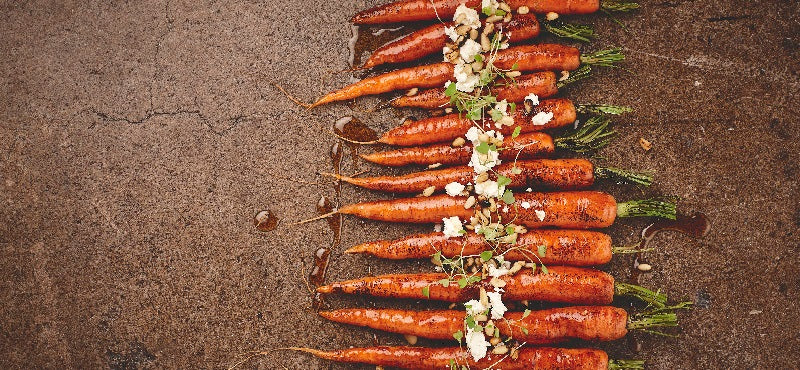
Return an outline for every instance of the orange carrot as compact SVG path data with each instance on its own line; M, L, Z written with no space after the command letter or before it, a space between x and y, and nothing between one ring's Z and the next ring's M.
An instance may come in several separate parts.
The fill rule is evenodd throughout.
M558 92L557 79L555 73L548 71L519 76L513 83L497 86L492 89L492 94L499 101L505 100L517 103L522 102L527 95L531 94L535 94L540 98L544 98L552 96ZM429 109L433 109L447 107L451 106L450 98L446 96L444 88L436 88L419 92L418 94L410 96L404 96L394 99L390 102L391 106L396 107L409 107Z
M366 348L355 348L333 351L323 351L305 348L290 348L290 349L309 353L319 358L338 362L366 364L407 369L448 369L452 361L459 366L469 366L480 369L489 368L500 370L599 370L621 369L614 360L609 360L608 355L604 351L596 349L577 349L538 347L526 347L519 349L516 359L506 355L498 355L490 354L478 361L474 361L467 350L459 347L439 348L407 347L395 347L381 346ZM643 362L637 361L639 367L634 367L641 369Z
M611 237L603 233L585 230L534 229L518 235L515 243L511 245L501 245L496 252L503 255L506 261L514 261L535 259L546 265L592 266L608 263L611 259L613 251ZM348 249L346 253L361 253L387 259L416 259L429 258L439 251L446 259L462 255L477 255L490 248L486 243L484 236L473 233L466 234L464 238L448 238L442 232L415 235L396 240L383 240L364 243ZM545 254L539 254L543 250Z
M373 52L362 68L369 68L388 63L399 63L413 61L434 53L441 53L443 49L450 40L444 31L445 27L453 26L453 21L444 23L437 23L385 44ZM540 26L534 14L516 16L510 22L497 24L500 31L509 35L509 41L513 43L537 37L540 31Z

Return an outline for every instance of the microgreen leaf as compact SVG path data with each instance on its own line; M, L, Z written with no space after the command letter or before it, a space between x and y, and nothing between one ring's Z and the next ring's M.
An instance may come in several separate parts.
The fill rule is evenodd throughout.
M444 287L448 287L450 284L450 280L448 279L441 279L440 281L439 279L439 284L443 286Z
M468 281L467 278L462 278L457 281L459 288L463 289L465 287L468 285Z
M546 253L546 245L539 245L538 248L538 253L540 257L544 257Z
M480 54L476 54L474 58L475 58L476 61L480 63L481 62L483 62L483 56Z
M512 167L511 171L512 171L513 174L519 174L523 171L520 168L516 167Z
M521 331L526 335L528 334L528 329L524 327L520 327Z
M544 264L542 264L541 267L543 273L545 274L549 274L548 270Z
M512 133L512 138L515 138L519 136L521 132L521 126L517 126Z
M481 154L488 154L489 150L491 149L489 144L484 142L483 142L476 146L475 149L476 151ZM510 184L510 179L509 182Z
M497 9L494 13L494 15L503 16L507 15L506 14L506 12L500 9Z
M492 120L496 122L501 120L503 117L503 113L498 110L494 109L490 112L490 113Z
M480 254L480 258L485 262L487 262L492 258L493 254L493 252L491 251L485 251Z
M427 286L422 288L422 293L426 298L430 298L430 294L429 287Z
M493 9L490 7L483 7L482 9L482 13L487 16L489 16L493 15Z
M474 318L470 315L468 315L465 320L466 326L471 329L475 329L476 325Z
M510 204L514 203L515 200L513 194L511 190L505 190L502 199L506 204Z
M442 256L441 251L437 251L432 257L432 262L437 265L442 265Z
M517 70L518 68L519 67L517 62L515 62L512 66L511 70L512 69L513 70Z
M457 93L456 84L451 82L447 85L447 86L445 90L445 95L449 97L453 97Z
M463 332L460 330L459 330L453 334L454 339L455 339L460 343L463 338Z
M510 235L514 233L515 228L513 226L509 225L510 226L506 226L505 231L507 235Z
M523 319L530 315L531 311L530 309L525 309L525 310L522 316Z
M498 188L506 186L510 184L511 184L511 179L508 177L501 175L498 174L497 178Z

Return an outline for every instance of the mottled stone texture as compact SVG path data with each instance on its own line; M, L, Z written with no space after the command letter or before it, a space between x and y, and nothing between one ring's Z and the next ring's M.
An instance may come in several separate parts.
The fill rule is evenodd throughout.
M315 248L329 244L331 235L324 221L295 228L289 222L314 215L314 206L322 195L334 196L333 186L316 172L329 170L330 123L338 116L354 114L380 132L396 124L401 112L364 113L376 100L327 106L309 112L292 104L272 84L277 83L307 102L348 82L347 68L348 15L377 1L337 2L310 0L299 2L134 1L130 2L3 2L0 29L0 309L0 363L3 368L57 367L184 368L229 366L248 351L296 345L328 349L367 345L403 343L401 337L324 322L313 313L303 276ZM655 267L642 281L675 297L698 300L698 309L681 314L683 331L678 339L642 336L642 353L631 353L624 342L598 345L619 358L646 358L653 369L800 368L800 269L798 262L800 202L798 198L800 9L796 1L645 1L639 13L620 16L624 30L603 15L577 19L595 24L601 38L585 50L617 45L630 57L624 69L598 70L595 77L565 92L578 102L606 102L633 106L635 112L618 120L619 139L601 154L616 166L657 171L657 186L644 192L621 186L600 187L623 199L659 194L678 194L682 210L703 210L714 224L707 238L695 241L678 234L662 234L648 259ZM426 262L391 263L346 255L334 250L328 279L344 279L373 273L428 270ZM343 245L430 229L347 219L344 225ZM245 366L267 368L342 368L294 353L275 352ZM252 215L268 207L282 219L279 231L259 234L251 225ZM609 230L620 244L635 242L646 220L623 221ZM344 186L340 201L347 203L382 196ZM607 269L625 279L632 258L619 256ZM329 301L331 308L374 304L365 298L339 298ZM416 302L376 302L381 306L420 307ZM649 153L638 146L640 136L654 143ZM356 171L346 154L343 172ZM362 164L374 174L393 172Z

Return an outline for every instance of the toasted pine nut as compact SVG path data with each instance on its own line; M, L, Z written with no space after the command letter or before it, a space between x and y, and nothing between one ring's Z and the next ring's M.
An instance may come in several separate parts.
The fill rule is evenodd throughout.
M530 12L530 8L526 6L521 6L517 9L517 13L520 14L527 14Z
M426 188L425 188L422 194L423 196L428 197L432 195L435 192L436 188L435 186L430 186Z

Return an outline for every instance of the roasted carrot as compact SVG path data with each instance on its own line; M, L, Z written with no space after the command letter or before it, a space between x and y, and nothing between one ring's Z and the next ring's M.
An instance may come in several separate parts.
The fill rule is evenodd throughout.
M499 278L505 282L503 300L520 301L525 300L576 304L581 305L607 305L611 303L615 295L633 296L658 307L665 307L667 298L662 294L651 291L639 286L617 282L607 273L598 270L565 266L550 266L547 271L525 269L514 275L506 275ZM334 293L357 294L388 298L425 299L453 302L463 302L477 298L481 287L490 291L495 288L486 281L481 281L463 288L456 284L442 285L439 281L450 279L446 273L420 273L418 274L397 274L369 277L328 284L317 288L317 292L324 294Z
M612 247L611 237L603 233L585 230L543 229L533 229L518 235L516 242L510 245L500 245L495 252L504 256L505 260L512 261L535 259L546 265L594 266L608 263L615 251L625 252L628 250ZM383 240L364 243L350 248L345 252L352 254L356 253L369 254L380 258L400 260L429 258L439 251L443 257L450 258L462 255L477 255L492 248L486 242L484 236L473 233L466 234L464 238L448 238L442 232L432 233L415 235L395 240ZM543 250L544 254L539 253Z
M462 115L457 113L448 115L423 119L415 121L408 121L400 126L385 133L377 142L401 146L409 146L443 142L451 142L456 138L464 135L475 123ZM514 126L505 126L499 131L505 135L510 135L514 130L516 126L520 126L522 133L537 131L561 127L574 123L577 116L576 106L569 99L544 99L529 113L520 108L513 114ZM530 118L540 112L549 112L553 114L553 118L544 125L534 125Z
M453 26L453 21L444 23L437 23L390 42L376 49L365 63L362 68L371 68L383 64L413 61L434 53L441 53L449 39L444 31L445 27ZM499 30L509 34L509 41L513 43L533 38L540 34L540 26L535 15L519 15L515 17L508 23L498 23Z
M631 316L623 309L611 306L575 306L524 312L506 312L502 319L492 320L502 337L512 337L518 341L536 345L557 343L572 339L578 339L592 341L611 341L621 339L631 330L649 330L677 326L677 315L672 310L678 308L688 308L688 302L678 306L656 312ZM453 339L452 335L463 328L467 313L463 310L434 310L418 311L395 309L365 309L357 308L318 312L322 317L335 322L372 328L378 330L433 339Z
M610 194L594 191L575 191L573 192L553 192L549 193L523 192L515 194L515 202L509 206L499 207L495 216L500 215L505 220L513 220L517 224L532 228L553 227L583 229L608 227L619 217L657 217L675 219L675 204L668 201L654 199L624 202L618 203ZM474 214L474 209L465 209L467 197L454 197L444 194L427 197L421 197L376 201L347 205L339 209L336 213L353 215L358 217L389 222L422 223L439 223L443 218L456 216L466 220ZM529 208L522 207L526 202Z
M512 181L506 187L511 188L528 187L539 190L555 189L564 190L583 189L592 186L597 179L612 179L618 182L631 183L648 186L652 183L652 178L649 174L636 173L615 168L598 167L584 159L536 159L505 162L495 167L488 179L496 180L498 176L505 176ZM441 192L447 184L454 182L465 184L472 182L475 176L474 169L468 166L459 166L442 169L431 170L396 176L352 177L330 174L340 180L366 189L397 193L419 193L431 187Z
M517 103L522 102L527 95L531 94L535 94L540 98L544 98L552 96L558 92L557 79L555 73L549 71L545 71L521 76L515 79L514 83L510 83L492 88L492 94L499 101L505 100ZM411 96L404 96L394 99L390 102L391 106L396 107L409 107L429 109L433 109L447 107L451 105L450 97L445 96L445 88L436 88L423 91Z
M610 65L625 58L618 49L607 50L585 55L581 55L578 49L573 47L555 44L520 45L497 52L493 62L495 67L506 70L514 69L521 72L531 71L576 70L582 63L589 65ZM454 80L454 68L453 64L446 62L401 69L365 79L326 95L311 105L313 107L336 101L348 100L367 95L373 95L416 87L420 88L441 87L445 82Z
M379 346L381 347L355 348L333 351L322 351L313 349L293 347L289 349L305 352L326 360L349 363L358 363L407 369L448 369L453 361L458 366L469 366L480 369L489 368L500 370L604 370L629 369L643 369L644 361L628 360L617 361L609 359L607 353L598 349L577 349L538 347L524 347L518 350L518 355L515 359L505 355L490 354L478 361L474 361L467 350L459 347L439 348L407 347L397 347Z
M508 136L504 138L502 147L508 149L499 152L499 158L503 160L545 158L551 156L557 149L582 153L596 150L605 146L616 133L609 128L610 119L603 117L592 117L579 128L560 137L554 138L547 134L539 132L524 133L516 137ZM473 149L471 142L461 146L455 146L449 144L434 144L423 147L412 147L360 155L366 160L377 164L396 167L414 164L425 165L440 164L444 165L465 164L469 162ZM403 136L395 136L395 142L405 142Z

